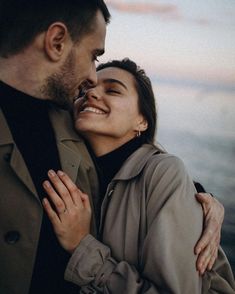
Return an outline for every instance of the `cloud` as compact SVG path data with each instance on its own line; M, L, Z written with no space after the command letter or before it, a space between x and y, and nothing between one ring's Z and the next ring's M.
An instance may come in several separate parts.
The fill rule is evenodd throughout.
M178 9L176 5L168 4L163 4L143 3L134 2L132 3L126 3L122 2L119 0L106 0L106 4L110 7L117 10L124 12L132 13L151 14L157 14L167 16L178 17L179 13Z
M173 4L166 3L162 4L158 3L146 3L134 2L128 3L123 1L117 0L106 0L106 3L109 7L124 13L143 14L156 14L161 18L173 21L184 21L190 23L194 23L201 26L206 26L210 24L210 20L203 18L192 18L182 14L178 6Z

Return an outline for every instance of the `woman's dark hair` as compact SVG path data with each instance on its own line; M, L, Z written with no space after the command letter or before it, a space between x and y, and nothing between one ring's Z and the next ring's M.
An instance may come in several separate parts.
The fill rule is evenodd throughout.
M142 132L142 139L143 143L154 143L154 139L156 131L157 125L157 115L154 95L151 82L149 78L146 74L144 70L140 68L137 64L128 58L124 58L123 60L116 60L110 61L106 63L101 64L97 67L97 71L110 67L114 67L122 69L130 73L134 77L136 88L138 95L138 104L140 112L145 118L148 123L148 127L146 131Z
M67 27L71 37L74 42L78 40L82 36L92 31L95 17L95 15L99 9L102 13L107 24L110 18L110 14L103 0L0 0L0 56L5 57L18 53L30 44L38 34L44 31L54 22L60 21L64 23Z

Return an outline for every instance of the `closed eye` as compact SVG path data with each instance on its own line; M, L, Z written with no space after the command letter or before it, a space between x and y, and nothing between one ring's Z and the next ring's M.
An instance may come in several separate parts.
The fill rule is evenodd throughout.
M111 93L112 95L112 93L116 94L120 94L122 93L118 90L114 89L107 89L106 91L107 93Z

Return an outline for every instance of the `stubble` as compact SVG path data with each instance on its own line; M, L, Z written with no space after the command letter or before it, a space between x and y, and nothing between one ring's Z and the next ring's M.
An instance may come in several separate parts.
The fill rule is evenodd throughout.
M73 93L74 89L74 85L76 85L77 81L74 70L75 66L75 57L74 52L72 49L64 63L57 73L55 73L47 78L45 84L41 89L42 93L52 101L58 105L62 108L67 110L71 110L73 105L73 100L75 93Z

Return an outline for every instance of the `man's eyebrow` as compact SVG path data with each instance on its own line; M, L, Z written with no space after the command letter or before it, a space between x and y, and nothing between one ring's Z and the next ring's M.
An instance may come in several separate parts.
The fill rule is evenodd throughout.
M128 90L126 85L122 82L121 81L116 79L110 78L111 79L107 79L103 80L103 83L116 83L120 85L127 90Z

